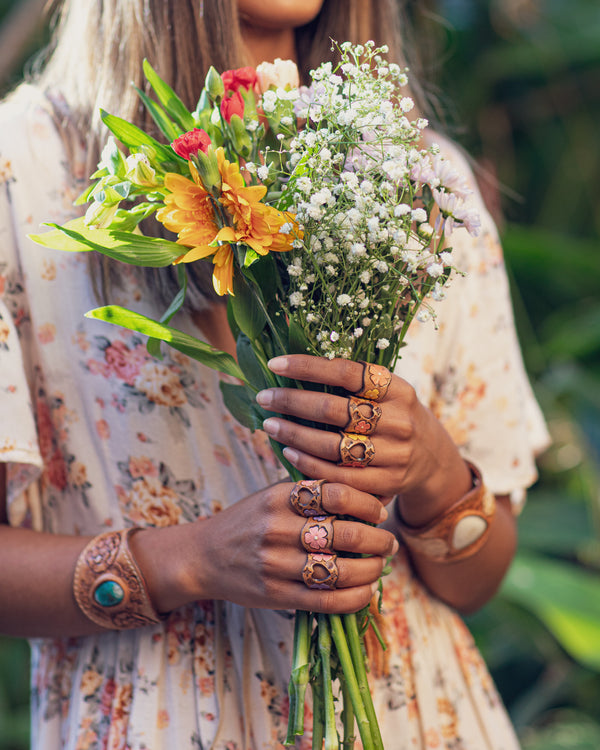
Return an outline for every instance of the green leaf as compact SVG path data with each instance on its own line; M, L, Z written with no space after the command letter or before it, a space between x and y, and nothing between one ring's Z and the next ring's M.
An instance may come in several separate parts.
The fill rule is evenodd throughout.
M246 383L248 383L243 373L232 356L194 337L151 319L145 316L115 305L104 306L87 312L86 317L105 321L166 342L175 349L211 368L220 372L237 378Z
M183 102L169 85L160 77L152 67L146 58L143 62L143 68L145 76L152 87L162 105L183 131L188 131L194 129L195 123L193 116L186 107Z
M101 118L104 123L111 131L117 139L130 149L138 149L143 146L149 147L155 153L158 160L165 166L172 165L174 169L179 164L185 164L185 161L179 158L171 148L166 146L155 139L136 126L123 119L101 110Z
M502 596L518 604L537 615L569 654L579 663L600 672L600 576L589 573L573 565L530 554L518 553L502 588Z
M239 423L253 431L261 427L256 425L257 420L253 408L253 398L248 390L243 386L221 381L219 385L222 393L224 402L228 410Z
M265 373L248 337L242 333L238 336L236 348L238 364L244 373L248 381L258 390L268 387L269 382Z
M165 137L171 142L182 134L182 129L171 120L163 109L140 89L135 87L138 94L155 122Z
M241 331L252 340L256 339L264 329L266 322L266 316L249 284L248 284L240 273L235 273L233 282L234 294L230 299L231 307L236 322Z
M288 336L289 352L293 354L315 354L315 351L309 340L306 336L302 328L294 317L290 317L289 322L289 331Z
M116 230L90 229L82 225L84 219L78 219L63 226L52 224L46 225L54 227L55 231L37 235L29 235L32 240L46 247L74 252L94 250L114 259L133 265L155 267L163 267L172 264L184 251L184 247L174 242L158 238L146 237L137 233ZM78 232L71 228L77 221Z

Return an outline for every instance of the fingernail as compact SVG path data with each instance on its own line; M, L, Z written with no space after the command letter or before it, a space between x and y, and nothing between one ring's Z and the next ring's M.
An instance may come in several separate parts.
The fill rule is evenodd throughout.
M256 400L259 405L264 406L268 406L272 403L273 399L273 392L271 389L267 389L258 392L256 396Z
M299 457L298 452L294 449L287 447L283 448L283 454L288 461L292 464L294 464L298 461Z
M392 555L396 555L399 549L399 543L397 539L394 539L393 545L392 548Z
M278 419L272 418L268 418L263 421L263 428L269 435L273 436L277 436L280 430L280 424Z
M382 523L388 518L389 514L387 510L383 505L381 509L380 515L378 521L378 523Z
M287 370L289 362L288 357L284 356L278 356L268 361L268 366L273 372L278 373L283 373Z
M378 589L379 588L379 584L378 582L374 582L371 586L371 595L374 595Z

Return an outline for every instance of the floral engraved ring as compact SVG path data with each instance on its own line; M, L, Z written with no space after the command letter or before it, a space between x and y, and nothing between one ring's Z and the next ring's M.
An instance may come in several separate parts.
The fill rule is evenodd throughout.
M372 442L367 436L351 433L342 432L340 446L339 445L340 459L339 466L362 468L369 465L375 457L375 450Z
M302 480L296 483L290 495L290 502L293 508L299 515L307 517L320 516L326 516L327 512L322 508L322 487L326 480Z
M339 574L336 562L337 557L335 554L315 553L308 553L307 560L302 572L304 582L308 588L315 589L335 589Z
M333 521L336 516L314 516L306 521L301 532L301 543L305 550L310 553L326 552L331 553L333 545Z
M354 394L358 397L379 402L385 398L392 379L392 375L388 369L382 366L369 363L363 362L363 388Z
M349 421L345 428L345 432L365 435L369 435L374 432L382 415L382 408L374 401L367 399L351 397L348 405Z

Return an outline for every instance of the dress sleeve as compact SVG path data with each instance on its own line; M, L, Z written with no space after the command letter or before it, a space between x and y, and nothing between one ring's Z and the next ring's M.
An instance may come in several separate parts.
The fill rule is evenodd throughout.
M18 330L21 325L26 325L23 287L19 267L15 229L19 224L11 199L11 188L16 181L10 156L5 147L6 141L3 137L0 141L0 461L7 463L7 486L8 514L11 523L18 524L24 522L27 514L25 491L40 475L43 463L38 441L24 359Z
M470 236L464 229L456 230L449 238L456 264L464 274L455 278L448 292L448 300L441 303L438 314L446 327L445 344L437 362L431 407L450 433L465 457L473 461L481 470L487 485L495 494L510 494L516 512L525 495L524 490L537 479L535 457L549 445L548 431L525 371L515 327L507 275L497 232L493 221L485 207L464 159L457 153L460 170L468 173L474 187L474 201L481 218L481 230L477 237ZM447 302L452 310L448 319L444 318Z

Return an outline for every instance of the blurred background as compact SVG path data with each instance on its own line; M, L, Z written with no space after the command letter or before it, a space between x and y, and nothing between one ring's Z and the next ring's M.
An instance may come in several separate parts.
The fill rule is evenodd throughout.
M502 232L520 338L530 377L551 429L554 445L539 461L540 475L519 522L521 547L499 595L468 622L484 654L526 750L599 750L600 740L600 125L600 5L594 0L408 0L408 12L420 38L425 39L424 75L434 82L436 99L450 134L474 156L480 183ZM28 650L26 642L0 637L0 750L25 750L28 746ZM0 94L20 78L23 64L47 39L40 14L46 0L0 0Z

